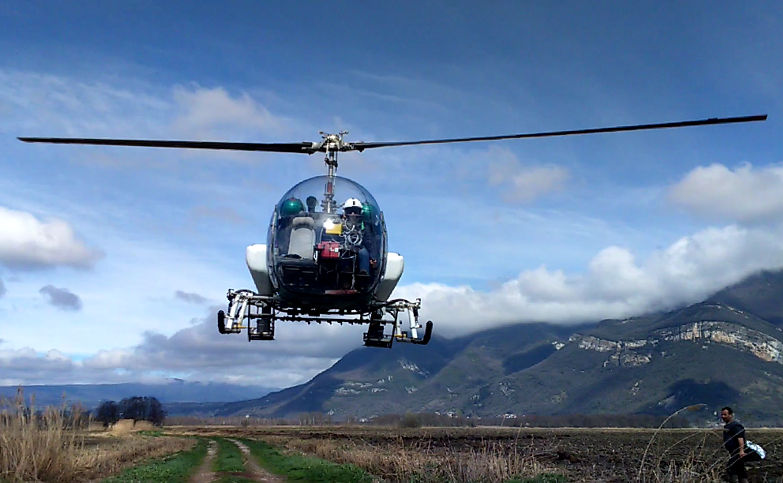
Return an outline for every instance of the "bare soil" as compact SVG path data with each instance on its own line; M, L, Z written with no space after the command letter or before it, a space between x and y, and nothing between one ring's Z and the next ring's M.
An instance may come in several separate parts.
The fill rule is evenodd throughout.
M283 478L273 475L258 465L250 453L250 449L244 444L237 440L231 439L229 440L238 446L243 455L244 463L248 473L246 476L255 481L261 482L276 483L285 481Z
M209 440L206 457L190 479L190 483L209 483L217 479L216 473L212 471L212 467L217 451L217 443L213 440Z

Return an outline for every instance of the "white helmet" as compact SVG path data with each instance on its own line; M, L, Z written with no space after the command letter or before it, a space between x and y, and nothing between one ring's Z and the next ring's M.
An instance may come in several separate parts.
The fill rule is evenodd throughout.
M350 198L344 203L343 208L345 210L351 208L357 208L362 209L363 206L360 200L355 198Z

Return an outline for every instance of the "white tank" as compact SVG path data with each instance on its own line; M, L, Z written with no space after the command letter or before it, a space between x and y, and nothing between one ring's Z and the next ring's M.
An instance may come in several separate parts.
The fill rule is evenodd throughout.
M258 295L273 296L273 289L268 271L267 262L267 245L263 244L255 244L247 247L246 252L246 263L256 286Z
M401 277L404 269L404 260L402 255L392 252L387 252L385 271L377 288L375 298L379 301L387 301Z

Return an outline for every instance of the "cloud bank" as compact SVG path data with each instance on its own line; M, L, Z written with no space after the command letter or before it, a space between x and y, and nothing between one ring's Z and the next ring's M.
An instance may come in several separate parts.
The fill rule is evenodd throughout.
M679 239L666 248L655 252L644 262L638 262L631 251L623 247L613 246L603 249L592 258L584 274L567 274L560 270L551 270L545 267L525 271L492 291L482 292L467 286L454 287L438 284L414 284L400 287L395 295L408 298L422 297L422 317L433 319L440 335L455 336L499 326L522 322L548 322L566 324L593 322L607 318L622 318L698 302L715 292L759 270L783 268L783 233L732 225L721 228L710 228Z
M47 383L102 383L135 381L158 382L174 377L203 382L209 381L282 388L303 382L328 367L349 351L360 346L362 328L357 326L290 324L278 324L276 341L249 343L244 334L222 335L217 332L214 307L195 325L182 329L169 337L153 332L145 332L143 341L135 347L105 350L76 362L55 349L46 353L38 353L29 348L0 350L0 385Z

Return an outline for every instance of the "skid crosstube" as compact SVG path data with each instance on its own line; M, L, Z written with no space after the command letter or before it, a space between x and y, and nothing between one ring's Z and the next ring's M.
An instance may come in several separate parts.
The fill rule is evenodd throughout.
M337 310L317 311L292 307L281 307L276 297L259 295L249 290L229 290L227 296L229 302L227 311L220 310L217 315L218 331L222 334L235 334L247 330L248 340L274 340L275 321L330 323L369 324L368 331L363 334L364 346L390 348L395 341L399 342L426 345L431 338L433 323L429 320L423 328L418 321L418 314L422 300L411 301L400 299L377 303L365 311L341 309ZM407 327L403 328L405 316L407 315ZM418 333L424 328L424 335ZM389 325L390 333L385 332Z

